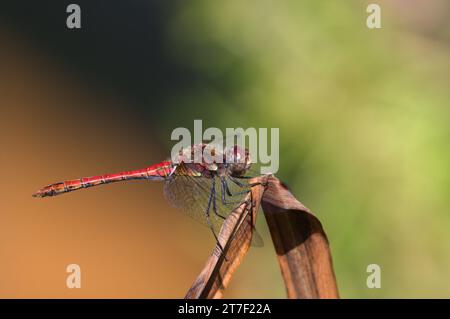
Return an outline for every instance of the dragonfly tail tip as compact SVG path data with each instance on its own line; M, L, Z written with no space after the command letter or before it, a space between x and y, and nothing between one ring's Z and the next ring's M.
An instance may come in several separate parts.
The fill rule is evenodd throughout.
M39 197L45 197L45 194L40 190L32 194L32 197L38 198Z

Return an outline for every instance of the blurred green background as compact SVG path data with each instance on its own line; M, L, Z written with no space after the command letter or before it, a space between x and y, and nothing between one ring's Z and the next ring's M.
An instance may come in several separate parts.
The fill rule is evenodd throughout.
M110 128L143 146L147 142L162 154L170 152L170 132L178 126L193 128L193 119L202 119L205 127L280 127L280 168L277 176L287 184L295 195L320 218L329 237L340 295L346 298L369 298L450 297L450 90L450 2L445 0L423 1L374 1L381 5L382 29L366 28L366 6L373 1L205 1L142 1L77 1L82 9L82 30L69 32L65 27L67 1L45 1L21 6L11 1L0 13L2 32L9 32L31 46L98 96L109 95L123 101L113 106L102 103L98 104L99 119L119 118L122 125ZM264 219L260 218L259 223L266 245L261 251L251 252L235 276L226 297L284 297L285 293ZM366 267L373 263L380 264L382 271L382 289L368 289ZM73 134L72 139L82 144L85 140ZM32 184L37 187L46 181L35 179ZM65 146L49 144L44 148L60 148ZM76 112L87 112L81 103ZM209 250L204 245L201 260ZM63 174L74 177L67 167Z
M447 1L392 1L378 2L382 9L382 30L370 30L365 25L367 1L258 1L215 3L204 1L194 6L186 4L179 8L169 31L170 45L175 46L178 60L208 79L207 84L175 101L189 106L197 106L211 122L231 126L280 127L280 168L278 176L289 185L298 197L320 217L330 238L337 279L343 297L450 297L450 90L450 7ZM378 263L382 269L382 290L364 289L365 267L371 263Z

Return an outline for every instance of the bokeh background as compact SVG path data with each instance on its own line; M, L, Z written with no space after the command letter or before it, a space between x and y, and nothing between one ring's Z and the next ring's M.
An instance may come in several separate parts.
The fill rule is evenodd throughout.
M280 127L280 169L277 176L289 185L295 195L320 218L329 237L340 294L346 298L369 298L450 297L450 110L450 2L446 0L373 1L382 7L382 29L371 30L366 27L368 1L108 1L76 0L82 11L82 30L69 30L65 26L67 1L10 1L2 1L0 8L0 262L0 298L64 298L124 298L183 297L201 269L215 242L208 229L176 213L165 201L160 184L140 181L113 184L50 199L34 199L30 195L43 185L60 180L143 167L166 158L171 150L170 132L178 126L192 128L194 119L203 119L204 127ZM259 229L267 245L251 250L236 274L224 297L286 297L266 223L260 214ZM73 262L82 266L82 289L67 289L65 267ZM382 289L366 288L366 267L373 262L382 267Z

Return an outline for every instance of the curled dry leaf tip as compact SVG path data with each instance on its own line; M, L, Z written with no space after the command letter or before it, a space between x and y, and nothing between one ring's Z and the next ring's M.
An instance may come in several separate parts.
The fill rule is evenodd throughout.
M187 293L185 298L221 298L235 271L243 259L251 245L254 227L259 207L262 206L277 256L286 288L288 298L339 298L331 257L328 240L320 222L309 210L292 195L285 184L272 175L253 178L250 183L255 184L240 206L232 212L224 222L218 237L223 250L223 254L217 245L208 259L203 269Z

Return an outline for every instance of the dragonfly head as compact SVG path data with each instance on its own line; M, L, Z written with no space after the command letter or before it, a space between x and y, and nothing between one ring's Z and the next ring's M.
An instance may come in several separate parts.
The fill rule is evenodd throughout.
M241 176L245 174L248 169L250 169L252 161L248 149L244 149L236 145L227 150L227 159L234 159L226 162L228 163L227 169L230 175L235 176Z

